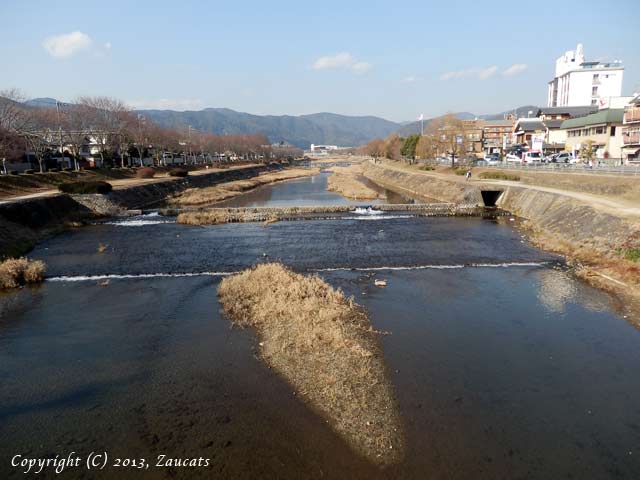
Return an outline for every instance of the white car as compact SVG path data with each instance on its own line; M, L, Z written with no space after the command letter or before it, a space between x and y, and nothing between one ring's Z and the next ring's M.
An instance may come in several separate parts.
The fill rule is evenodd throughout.
M525 164L541 163L543 158L541 153L539 152L525 152L522 157L522 163Z
M520 163L522 163L522 159L521 156L511 153L509 154L507 154L505 158L506 162L515 163L515 162Z

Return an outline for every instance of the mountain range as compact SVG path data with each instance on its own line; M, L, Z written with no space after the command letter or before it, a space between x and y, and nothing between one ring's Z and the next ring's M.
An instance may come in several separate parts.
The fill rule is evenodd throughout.
M344 146L356 146L364 144L375 138L383 138L392 133L397 133L402 136L420 132L420 121L402 122L392 122L376 116L350 116L331 113L318 113L298 116L282 115L256 115L237 111L226 108L206 108L199 111L139 110L135 112L150 118L160 126L172 128L185 128L190 125L194 129L201 132L211 132L219 135L230 134L253 134L257 133L266 135L272 143L286 142L301 148L309 148L310 144L324 144ZM504 118L506 113L515 113L517 117L526 116L529 111L538 109L534 106L527 105L505 112L495 114L477 115L467 112L455 113L459 118L466 119L478 118L491 120ZM36 98L25 102L31 106L46 107L55 107L57 100L50 98ZM424 119L425 128L432 119Z

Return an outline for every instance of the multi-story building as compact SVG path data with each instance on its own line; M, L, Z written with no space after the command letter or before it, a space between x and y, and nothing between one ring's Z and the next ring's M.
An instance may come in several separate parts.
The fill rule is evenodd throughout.
M517 145L532 147L534 136L538 136L544 134L546 135L547 130L542 120L538 118L520 118L514 123L512 131L512 142Z
M616 97L621 96L624 67L619 61L609 62L585 61L583 46L579 43L575 51L568 51L556 60L555 77L548 83L548 107L557 107L598 105L601 99L609 97Z
M627 163L633 163L640 162L640 93L634 97L624 109L623 126L622 131L623 153L625 159Z
M596 159L610 159L619 161L622 157L622 139L623 109L602 109L586 116L573 118L563 121L561 128L567 132L566 149L579 154L583 147L590 143L596 150L595 155Z
M477 156L483 152L483 126L484 122L481 120L463 120L463 128L466 139L465 143L466 147L467 153Z
M511 145L511 135L513 130L514 120L512 119L506 119L502 120L486 120L482 126L483 134L483 148L485 153L499 152L504 148L506 148Z

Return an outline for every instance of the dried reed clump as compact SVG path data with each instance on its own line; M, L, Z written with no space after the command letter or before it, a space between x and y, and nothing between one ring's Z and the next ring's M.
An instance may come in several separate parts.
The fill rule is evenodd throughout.
M251 178L223 183L211 187L199 188L191 188L186 190L169 201L173 206L198 206L216 203L239 195L260 186L272 183L310 176L317 174L319 169L309 169L297 168L273 172L267 172Z
M8 259L0 263L0 287L6 289L17 288L26 284L39 283L44 280L45 268L44 262L37 260L29 260L25 258L20 258L16 259Z
M305 401L328 421L329 425L359 453L375 463L384 465L396 462L402 457L403 441L400 418L390 382L387 377L380 347L373 329L364 310L339 290L334 289L318 277L298 274L276 263L261 265L224 279L217 292L225 312L236 326L254 328L260 341L260 353L265 362L286 380Z

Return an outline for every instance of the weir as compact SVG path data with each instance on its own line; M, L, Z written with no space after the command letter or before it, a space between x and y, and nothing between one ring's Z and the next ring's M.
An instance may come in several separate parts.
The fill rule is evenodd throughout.
M350 214L357 215L349 218L364 218L368 215L374 217L378 215L383 219L385 213L408 213L412 216L433 217L480 217L485 218L510 215L508 211L469 204L439 203L433 204L381 204L357 206L348 205L320 206L271 207L203 208L163 209L158 211L163 215L178 215L178 223L201 224L273 221L333 219Z

